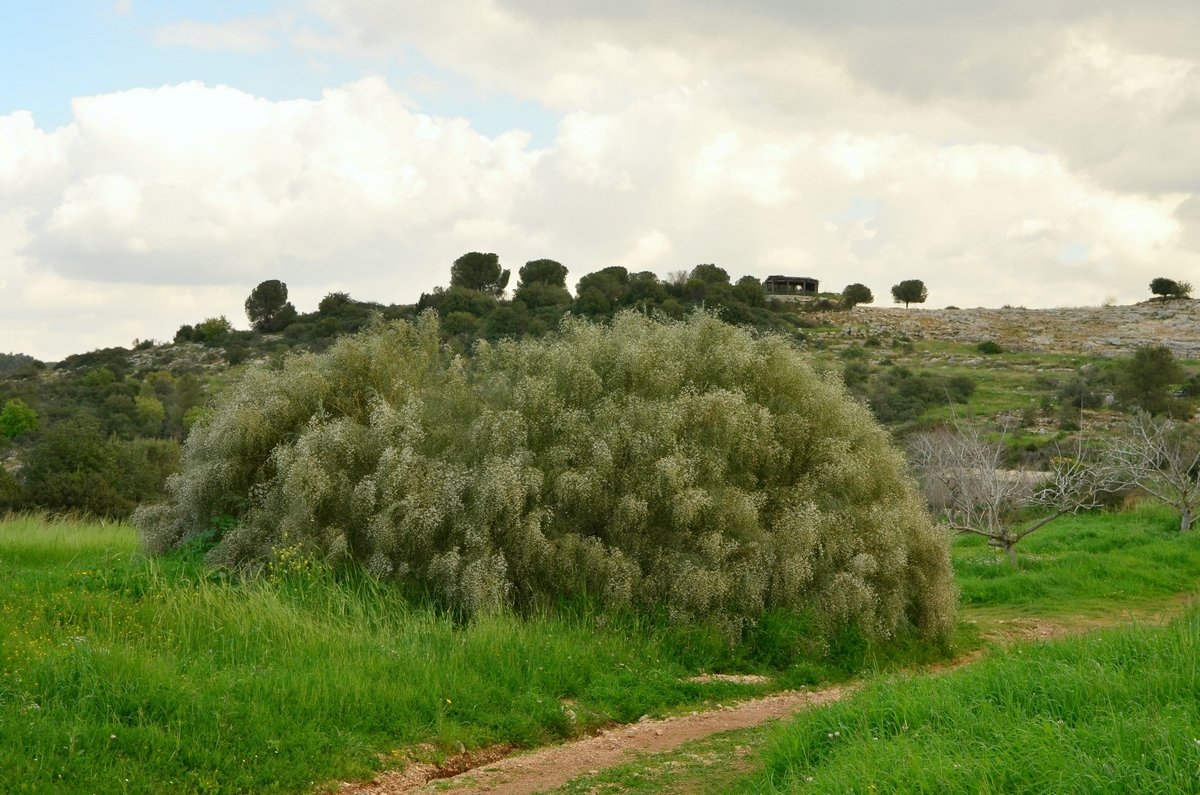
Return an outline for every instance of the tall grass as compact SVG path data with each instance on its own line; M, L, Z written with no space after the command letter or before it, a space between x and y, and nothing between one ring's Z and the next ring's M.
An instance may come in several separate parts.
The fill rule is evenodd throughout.
M136 553L134 532L128 527L24 519L0 522L0 777L6 791L123 792L301 792L331 780L369 776L390 750L430 742L438 753L491 743L529 745L575 734L608 721L635 721L640 715L763 690L736 685L687 683L684 678L701 670L776 667L805 682L837 672L802 641L800 618L768 617L748 645L732 650L718 630L676 629L646 617L590 615L582 606L521 620L502 613L464 624L369 577L284 561L258 578L244 582L221 579L192 557L178 555L150 560Z
M435 754L491 743L533 744L575 734L603 723L758 692L747 686L689 684L683 679L702 670L768 670L782 687L836 677L852 666L886 667L924 654L901 643L881 648L850 632L821 648L804 616L768 613L744 646L730 649L720 631L672 627L655 618L595 615L579 604L521 621L496 614L465 625L380 581L285 559L253 581L224 580L187 555L145 559L129 527L27 518L0 522L0 780L9 791L116 792L298 792L335 780L368 776L391 750L431 742ZM743 785L771 790L842 791L920 791L945 784L945 791L1106 791L1094 783L1110 766L1118 790L1171 791L1175 769L1200 755L1180 756L1196 733L1196 617L1169 631L1146 630L1012 652L973 671L927 681L894 678L835 711L807 715L771 743L768 774ZM990 550L962 538L953 551L969 613L1063 614L1159 601L1200 583L1200 534L1179 535L1172 512L1149 506L1129 513L1076 517L1032 538L1015 572ZM1146 752L1151 774L1131 769Z
M1129 607L1194 590L1200 581L1200 534L1179 534L1179 513L1163 506L1147 502L1121 514L1100 512L1064 517L1023 541L1018 569L1010 571L1001 555L976 536L957 539L952 555L963 606L973 613L992 609L1048 615L1111 611L1115 605Z
M937 677L894 676L878 679L846 702L805 713L773 732L764 751L765 771L735 785L738 791L789 792L976 792L983 793L1194 792L1200 775L1200 610L1195 606L1168 628L1145 625L997 652L963 670ZM973 538L958 539L952 552L967 617L1031 616L1058 617L1161 605L1164 600L1195 592L1200 579L1200 534L1179 535L1177 514L1160 506L1145 504L1125 513L1099 513L1070 517L1029 539L1018 569L1010 569L999 554Z
M880 680L845 702L805 713L775 731L765 752L766 771L739 786L738 791L790 792L1021 793L1196 792L1200 774L1200 609L1193 609L1169 627L1111 631L1053 643L1013 649L955 673L939 677L899 677Z

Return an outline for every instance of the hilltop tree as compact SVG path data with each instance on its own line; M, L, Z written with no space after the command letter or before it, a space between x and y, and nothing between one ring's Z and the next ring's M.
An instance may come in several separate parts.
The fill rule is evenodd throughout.
M264 281L254 288L245 302L245 311L254 329L260 332L273 332L280 331L296 319L297 313L294 306L287 301L288 295L287 285L279 280L273 279Z
M195 326L193 340L209 345L216 345L228 337L233 332L232 323L223 315L205 319Z
M765 306L766 301L761 280L751 275L747 275L740 278L734 286L734 293L737 300L755 308Z
M1178 281L1164 277L1156 277L1150 284L1150 289L1153 295L1159 296L1164 300L1175 298L1188 298L1192 290L1192 286L1189 282L1183 281Z
M565 305L571 303L572 298L566 287L567 268L554 260L541 259L527 262L519 271L519 281L513 296L514 301L520 301L532 309L543 307Z
M927 298L927 290L923 281L918 279L911 279L902 281L890 289L895 303L904 303L906 308L912 303L924 303Z
M347 292L336 291L328 294L322 298L318 305L318 312L323 315L335 315L354 304L353 300Z
M497 253L468 252L457 259L452 264L450 286L474 290L498 297L502 296L509 282L510 271L501 269Z
M696 265L689 275L689 280L697 280L707 285L720 284L730 284L730 277L728 272L723 268L714 264L708 263Z
M586 316L597 316L611 313L628 288L630 277L627 269L622 266L609 266L600 270L587 274L580 279L576 288L576 298L574 310L579 314Z
M548 259L540 259L527 262L519 271L519 279L517 289L530 284L537 283L566 288L567 267L558 262Z
M874 299L872 291L867 287L860 283L855 283L847 286L843 291L842 296L844 305L848 308L852 308L857 305L873 303Z

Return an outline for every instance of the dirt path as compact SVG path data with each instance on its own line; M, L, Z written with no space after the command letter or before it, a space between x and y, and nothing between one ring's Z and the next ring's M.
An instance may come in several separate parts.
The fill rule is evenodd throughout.
M506 747L464 753L439 765L411 763L401 771L384 772L368 783L344 784L338 795L398 795L402 793L489 793L493 795L529 795L559 787L580 775L592 774L639 756L670 751L689 741L786 717L806 708L834 702L856 691L858 683L810 690L787 691L702 712L657 720L647 719L606 730L597 735L512 756ZM999 645L1047 640L1102 628L1135 623L1160 623L1180 613L1187 599L1156 610L1125 611L1118 615L1075 617L1070 619L1014 618L987 620L983 635L989 643ZM985 650L979 649L925 671L935 674L955 669L977 660Z
M528 795L561 786L576 776L617 765L639 754L659 753L674 749L686 742L730 730L749 727L790 715L807 707L836 701L854 690L857 686L837 686L809 691L788 691L707 711L659 720L644 719L636 723L607 730L595 736L506 758L449 778L442 778L423 786L429 773L438 773L433 765L411 765L402 772L381 774L374 782L342 789L342 795L394 795L398 793L448 791L458 793L486 792L495 795Z

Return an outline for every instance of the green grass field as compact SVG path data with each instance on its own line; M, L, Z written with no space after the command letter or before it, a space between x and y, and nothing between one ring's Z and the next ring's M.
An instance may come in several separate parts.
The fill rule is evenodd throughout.
M809 711L767 735L763 771L733 784L733 791L851 793L897 792L916 793L970 792L975 793L1195 793L1200 776L1200 609L1194 607L1167 628L1147 627L1099 632L1083 637L1012 648L947 676L888 677L876 681L854 697L824 709Z
M401 762L391 752L424 744L430 757L488 744L534 745L607 724L844 675L854 666L889 668L930 657L916 648L870 649L848 643L835 665L786 642L802 627L775 616L751 643L734 653L714 634L673 630L648 621L599 619L580 610L528 620L497 616L464 627L376 582L296 566L244 584L220 579L186 556L147 561L126 526L19 519L0 523L0 774L6 792L306 792ZM1166 630L1149 628L1013 650L961 671L937 677L880 675L847 704L810 712L772 734L759 771L726 787L780 791L893 791L1039 791L1094 791L1106 771L1134 791L1172 791L1150 785L1198 774L1197 614ZM1079 516L1049 526L1022 543L1019 570L1011 571L993 551L967 538L956 542L955 555L965 607L964 644L980 643L980 627L1007 617L1097 616L1172 604L1200 583L1200 533L1179 535L1171 512L1148 506L1128 513ZM688 684L686 675L713 670L775 673L773 685Z
M1129 512L1097 513L1064 516L1027 537L1017 546L1019 567L1013 572L981 536L964 536L955 540L953 561L966 615L984 616L997 611L1009 616L1025 614L1049 617L1110 613L1115 608L1133 608L1176 595L1195 591L1200 585L1200 533L1180 534L1178 512L1148 502Z
M1147 504L1127 513L1083 515L1052 524L1023 542L1020 568L1012 572L1001 556L972 537L955 541L954 558L963 597L964 640L971 644L1012 620L1045 619L1082 630L1115 621L1132 625L1060 639L989 649L981 661L945 674L884 673L869 679L863 690L836 704L803 712L785 723L713 736L659 757L639 760L571 782L562 793L748 792L877 793L1180 793L1196 791L1200 775L1200 607L1183 608L1183 603L1200 595L1200 533L1179 534L1175 513ZM1169 627L1153 615L1183 611Z
M732 652L718 632L671 630L644 620L595 618L581 611L527 620L501 615L462 627L430 608L411 605L397 590L361 577L340 577L299 566L245 583L218 580L190 558L145 559L129 527L23 519L0 522L0 778L6 791L121 792L303 792L338 779L369 777L391 750L431 743L430 755L490 744L534 745L608 723L763 691L764 686L684 683L689 674L714 670L771 670L794 684L847 674L795 646L795 621L769 620L749 645Z

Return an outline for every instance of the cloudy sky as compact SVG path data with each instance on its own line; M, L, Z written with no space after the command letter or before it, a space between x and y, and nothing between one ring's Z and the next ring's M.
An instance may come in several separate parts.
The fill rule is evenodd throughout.
M451 261L468 250L495 251L513 272L527 260L550 256L580 275L611 264L666 273L713 261L735 276L780 273L817 277L828 290L863 281L886 306L892 283L921 277L931 292L928 306L1082 305L1143 300L1154 276L1200 281L1200 4L1168 0L847 2L672 0L313 0L288 3L271 0L44 0L3 3L0 19L0 352L21 351L49 360L97 347L172 337L177 326L221 314L245 327L242 302L259 280L282 278L302 312L336 289L361 299L406 303L447 280Z

